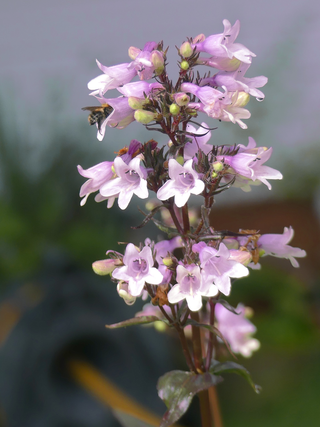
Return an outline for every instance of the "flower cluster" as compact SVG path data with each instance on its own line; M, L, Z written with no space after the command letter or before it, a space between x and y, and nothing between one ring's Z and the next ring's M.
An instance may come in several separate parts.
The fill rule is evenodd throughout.
M180 78L175 86L168 86L165 67L166 63L166 51L161 43L147 42L142 50L134 47L129 48L129 56L133 61L109 67L103 65L97 60L98 66L103 73L89 82L87 87L93 92L89 94L93 96L103 105L108 105L112 107L112 111L98 127L98 139L102 140L105 134L106 126L122 129L135 120L144 124L154 121L160 123L169 116L184 115L184 123L188 122L187 115L196 115L200 111L217 120L237 123L242 128L247 128L246 124L241 120L250 118L250 112L244 108L249 101L251 95L260 100L264 99L264 94L258 89L267 83L267 78L263 76L249 78L244 76L251 64L254 54L244 46L235 42L239 32L240 24L238 20L233 27L228 20L223 20L224 28L223 33L209 36L200 35L182 44L179 51L180 61ZM220 71L210 77L210 72L202 77L194 78L192 71L194 67L203 65ZM116 98L106 98L106 93L112 89L117 89L121 95ZM153 77L157 80L152 83L146 82ZM211 56L203 57L199 53L204 53ZM136 76L141 80L132 81Z
M134 47L129 48L130 62L108 67L97 62L102 73L87 84L92 94L101 104L96 110L91 106L90 124L97 123L98 139L102 141L107 126L122 129L135 120L145 126L148 130L165 134L169 142L163 146L153 139L143 143L134 139L110 161L105 161L86 170L78 166L79 173L89 179L80 187L81 205L85 204L89 195L96 192L95 201L106 201L110 209L116 200L120 209L126 210L134 195L141 199L153 198L141 226L151 220L167 237L157 243L149 239L137 245L129 243L122 254L111 250L107 252L108 259L95 262L92 267L97 274L110 274L117 287L119 295L128 304L133 304L137 298L151 299L147 313L138 314L144 322L161 321L176 329L180 337L190 370L198 373L208 371L214 354L213 333L218 335L217 345L227 342L233 352L248 356L259 347L259 342L251 336L256 328L246 319L244 306L240 304L235 310L219 297L228 296L235 280L247 276L250 269L260 268L259 258L268 255L289 259L294 267L300 266L296 259L306 255L305 251L289 246L293 233L292 227L285 227L283 234L261 234L256 230L218 231L210 225L210 213L217 195L233 186L249 192L253 185L265 184L270 191L270 180L282 178L281 172L265 165L272 153L272 148L257 146L252 137L247 144L219 145L212 141L212 128L205 122L196 122L198 115L204 114L210 118L238 124L242 128L248 128L242 120L250 118L250 112L245 108L251 96L263 101L264 95L259 89L267 83L267 77L244 77L255 56L247 47L235 42L240 28L239 20L232 27L229 21L223 20L224 32L206 37L202 34L183 42L179 50L179 75L176 82L170 81L166 69L166 52L162 43L147 42L142 50ZM183 337L185 328L192 327L193 339L198 340L200 336L194 329L203 326L198 322L200 313L209 328L206 364L197 355L190 357ZM197 219L189 208L190 195L203 202ZM107 90L116 89L121 94L116 98L106 98ZM151 305L156 308L157 315L150 309Z

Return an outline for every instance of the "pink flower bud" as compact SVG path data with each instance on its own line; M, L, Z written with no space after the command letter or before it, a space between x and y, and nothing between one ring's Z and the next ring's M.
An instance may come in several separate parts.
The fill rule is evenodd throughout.
M101 275L101 276L109 274L111 274L116 267L121 265L122 264L120 260L116 259L107 259L103 260L95 261L92 265L93 270L97 275Z
M188 105L190 101L190 97L185 93L183 92L179 92L174 95L174 99L177 105L181 107L184 106Z
M230 259L238 262L245 266L247 266L252 260L252 256L251 252L233 249L232 249L228 252L230 252Z
M138 56L141 51L140 49L135 47L131 46L128 50L129 57L133 60Z
M155 71L154 69L156 75L159 75L163 72L164 68L164 59L162 53L156 50L155 50L153 51L152 51L150 59L155 69Z

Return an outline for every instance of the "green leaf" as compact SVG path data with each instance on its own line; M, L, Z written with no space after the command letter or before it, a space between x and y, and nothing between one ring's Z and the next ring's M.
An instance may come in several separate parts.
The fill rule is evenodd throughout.
M155 316L149 315L151 316L141 316L122 321L122 322L117 323L109 325L104 325L109 329L114 329L135 325L140 325L145 324L152 323L156 321L162 321L161 319Z
M248 382L252 387L257 394L259 394L261 390L261 386L254 384L254 383L248 370L241 365L231 361L226 362L222 363L216 361L215 360L211 366L210 371L214 375L218 374L227 373L234 373L239 375L246 379Z
M205 390L217 384L223 380L222 377L214 375L208 372L201 374L197 374L190 372L180 371L176 370L167 373L159 379L157 386L159 397L163 400L169 410L164 415L160 427L168 427L178 420L187 410L194 396L201 391Z

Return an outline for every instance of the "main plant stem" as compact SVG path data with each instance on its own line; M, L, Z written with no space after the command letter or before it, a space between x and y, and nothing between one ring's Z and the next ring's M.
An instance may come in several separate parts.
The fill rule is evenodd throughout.
M205 369L202 356L202 352L201 335L199 327L192 325L192 339L194 354L194 361L196 369L199 374L204 373ZM202 427L212 427L212 417L210 408L210 404L208 390L205 390L197 394L200 401L200 407ZM199 312L191 312L191 317L195 322L199 323Z

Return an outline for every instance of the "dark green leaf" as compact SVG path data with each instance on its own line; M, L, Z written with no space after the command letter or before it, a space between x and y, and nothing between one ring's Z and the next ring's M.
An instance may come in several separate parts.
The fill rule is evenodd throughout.
M207 372L203 374L195 374L191 372L179 371L172 371L159 378L157 387L159 396L167 406L168 410L164 415L160 427L167 427L171 425L181 417L187 410L194 396L201 391L205 390L217 384L223 380L222 377L217 376Z
M218 374L227 373L234 373L239 375L246 379L248 382L252 387L257 394L259 394L261 390L261 387L255 384L254 383L248 370L241 365L236 363L232 361L230 361L222 363L215 361L214 362L211 366L210 371L210 372L214 374L214 375Z
M162 320L155 316L149 315L151 316L142 316L133 318L114 324L108 325L104 325L109 329L114 329L135 325L140 325L145 324L152 323L156 321L162 321Z

